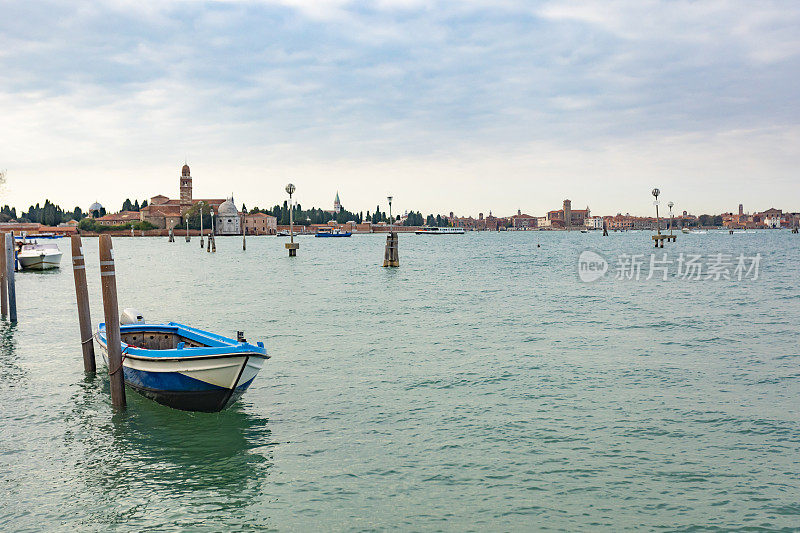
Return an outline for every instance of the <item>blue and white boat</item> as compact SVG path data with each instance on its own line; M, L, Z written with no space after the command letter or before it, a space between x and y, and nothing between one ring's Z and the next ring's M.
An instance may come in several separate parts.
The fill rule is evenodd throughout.
M315 237L349 237L353 234L347 231L336 228L330 229L324 229L320 228L315 235Z
M162 324L146 324L140 314L126 308L120 327L121 345L125 383L139 393L161 404L177 409L189 411L216 412L229 407L247 390L269 356L262 342L253 345L243 340L239 341L173 322ZM97 336L103 359L108 364L107 344L105 323L100 323Z

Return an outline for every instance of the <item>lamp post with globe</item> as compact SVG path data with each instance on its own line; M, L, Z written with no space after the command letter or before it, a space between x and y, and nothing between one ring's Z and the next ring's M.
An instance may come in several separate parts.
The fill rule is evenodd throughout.
M652 190L652 194L655 198L654 204L656 209L657 227L657 234L660 235L660 220L658 210L659 203L658 198L659 194L660 196L660 191L657 187Z
M392 216L392 203L393 197L388 195L387 199L389 204L389 212L390 226L390 230L393 225L394 220Z
M296 251L299 247L299 243L294 243L293 236L294 236L293 225L293 203L292 196L296 189L296 187L292 183L288 183L285 189L289 196L289 203L290 225L290 243L285 244L286 249L288 249L289 253L289 257L296 257Z
M671 200L667 205L668 205L670 212L670 235L673 235L673 210L674 204Z

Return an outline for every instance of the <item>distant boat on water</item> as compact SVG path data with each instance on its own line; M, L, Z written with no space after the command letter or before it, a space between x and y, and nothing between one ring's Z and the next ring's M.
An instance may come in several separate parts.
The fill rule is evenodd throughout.
M319 229L315 235L315 237L350 237L353 233L336 228L333 229Z
M59 268L62 257L62 253L56 243L23 242L17 256L17 260L21 269L26 270L43 270Z
M683 229L681 230L683 234L689 234L690 232L690 230L689 229L684 227L685 228L681 228Z
M451 227L433 227L425 226L415 231L415 234L420 235L425 235L432 234L430 235L445 234L464 234L465 232L464 228Z

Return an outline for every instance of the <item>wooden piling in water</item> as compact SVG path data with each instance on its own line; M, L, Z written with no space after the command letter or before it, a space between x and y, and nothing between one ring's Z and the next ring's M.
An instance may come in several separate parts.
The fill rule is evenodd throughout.
M397 233L391 231L387 237L383 267L399 267L399 262L398 239Z
M15 289L15 245L13 233L6 233L5 236L6 280L8 297L9 319L12 322L17 322L16 296Z
M101 235L99 239L100 257L100 269L103 298L106 333L106 343L108 355L108 369L109 373L112 405L123 409L126 405L126 399L124 385L124 374L122 362L119 313L112 241L110 235Z
M71 238L73 272L76 292L76 300L78 311L79 325L85 373L96 373L96 363L93 340L87 282L85 268L85 260L82 248L81 237L74 234Z
M214 253L216 252L215 235L212 234L211 238L210 236L211 242L211 252Z
M6 254L2 253L0 256L0 314L4 319L8 314L7 278ZM5 243L5 231L0 234L0 242Z

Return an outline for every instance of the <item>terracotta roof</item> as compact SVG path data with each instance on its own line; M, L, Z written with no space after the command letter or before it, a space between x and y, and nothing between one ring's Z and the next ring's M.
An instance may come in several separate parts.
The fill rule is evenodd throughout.
M132 221L137 221L141 218L139 212L135 211L121 211L121 212L112 214L108 214L95 220L100 221L125 221L123 222Z
M180 205L156 205L149 209L148 210L148 214L145 216L180 216Z

